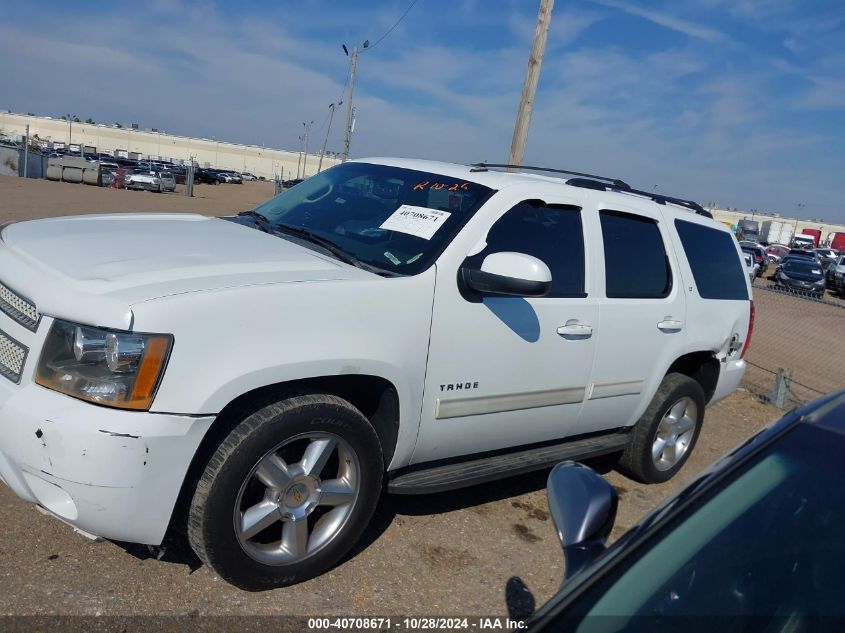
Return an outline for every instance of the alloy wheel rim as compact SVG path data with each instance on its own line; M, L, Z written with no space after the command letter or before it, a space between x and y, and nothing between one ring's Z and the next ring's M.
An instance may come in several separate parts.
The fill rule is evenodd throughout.
M672 405L665 413L658 426L652 446L652 458L654 466L660 471L665 471L671 469L681 461L689 449L695 433L698 416L698 406L691 397L683 397Z
M345 440L334 434L323 432L312 432L294 436L280 443L260 458L241 485L234 508L234 528L237 539L245 553L258 562L277 566L294 564L312 556L332 542L344 528L356 504L360 489L360 467L357 455Z

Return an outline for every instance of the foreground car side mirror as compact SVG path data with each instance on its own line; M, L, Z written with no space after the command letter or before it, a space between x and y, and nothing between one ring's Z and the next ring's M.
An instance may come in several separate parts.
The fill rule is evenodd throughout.
M483 260L480 269L465 266L460 269L460 275L464 285L470 290L483 295L502 295L526 297L543 297L550 291L552 278L548 266L536 257L522 253L502 251L490 254Z
M605 550L605 543L614 523L618 505L618 496L615 489L602 477L586 466L570 461L565 461L554 467L548 476L547 489L549 509L564 553L566 569L565 578L569 579L592 561Z

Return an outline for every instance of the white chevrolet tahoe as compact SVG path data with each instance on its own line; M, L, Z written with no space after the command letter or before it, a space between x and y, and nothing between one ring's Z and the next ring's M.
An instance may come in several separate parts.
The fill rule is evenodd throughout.
M622 182L577 173L566 178L418 160L368 159L335 166L235 218L173 214L121 214L36 220L4 226L0 245L0 477L16 494L85 532L116 540L159 545L169 530L183 530L199 557L224 579L247 590L289 585L327 571L351 548L367 525L381 493L415 494L447 490L549 466L562 459L618 453L620 470L646 483L666 481L684 465L701 430L705 407L732 392L742 379L754 310L739 246L723 224L712 221L696 203L634 190Z

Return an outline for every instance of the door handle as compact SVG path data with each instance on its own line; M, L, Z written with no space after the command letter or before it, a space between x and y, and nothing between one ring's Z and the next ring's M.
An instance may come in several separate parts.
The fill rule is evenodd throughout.
M580 337L587 338L591 336L594 328L588 324L581 324L577 319L572 319L567 321L565 325L557 328L557 333L564 337Z
M683 328L683 322L669 318L665 318L665 319L657 323L658 329L666 333L671 333L680 332Z

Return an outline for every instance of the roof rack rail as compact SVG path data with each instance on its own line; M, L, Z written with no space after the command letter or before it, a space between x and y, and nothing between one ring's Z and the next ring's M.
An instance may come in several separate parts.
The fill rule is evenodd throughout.
M490 168L499 168L557 173L576 176L576 178L567 179L567 185L598 190L616 189L623 192L643 196L663 205L670 203L683 207L705 217L712 218L712 214L697 203L693 201L635 189L622 180L567 170L519 165L479 163L471 165L471 171L486 171Z
M520 165L481 163L471 164L471 171L486 171L490 168L497 168L547 172L564 174L609 182L615 187L621 189L630 189L629 185L623 181L616 179L579 172L574 171L550 168Z

